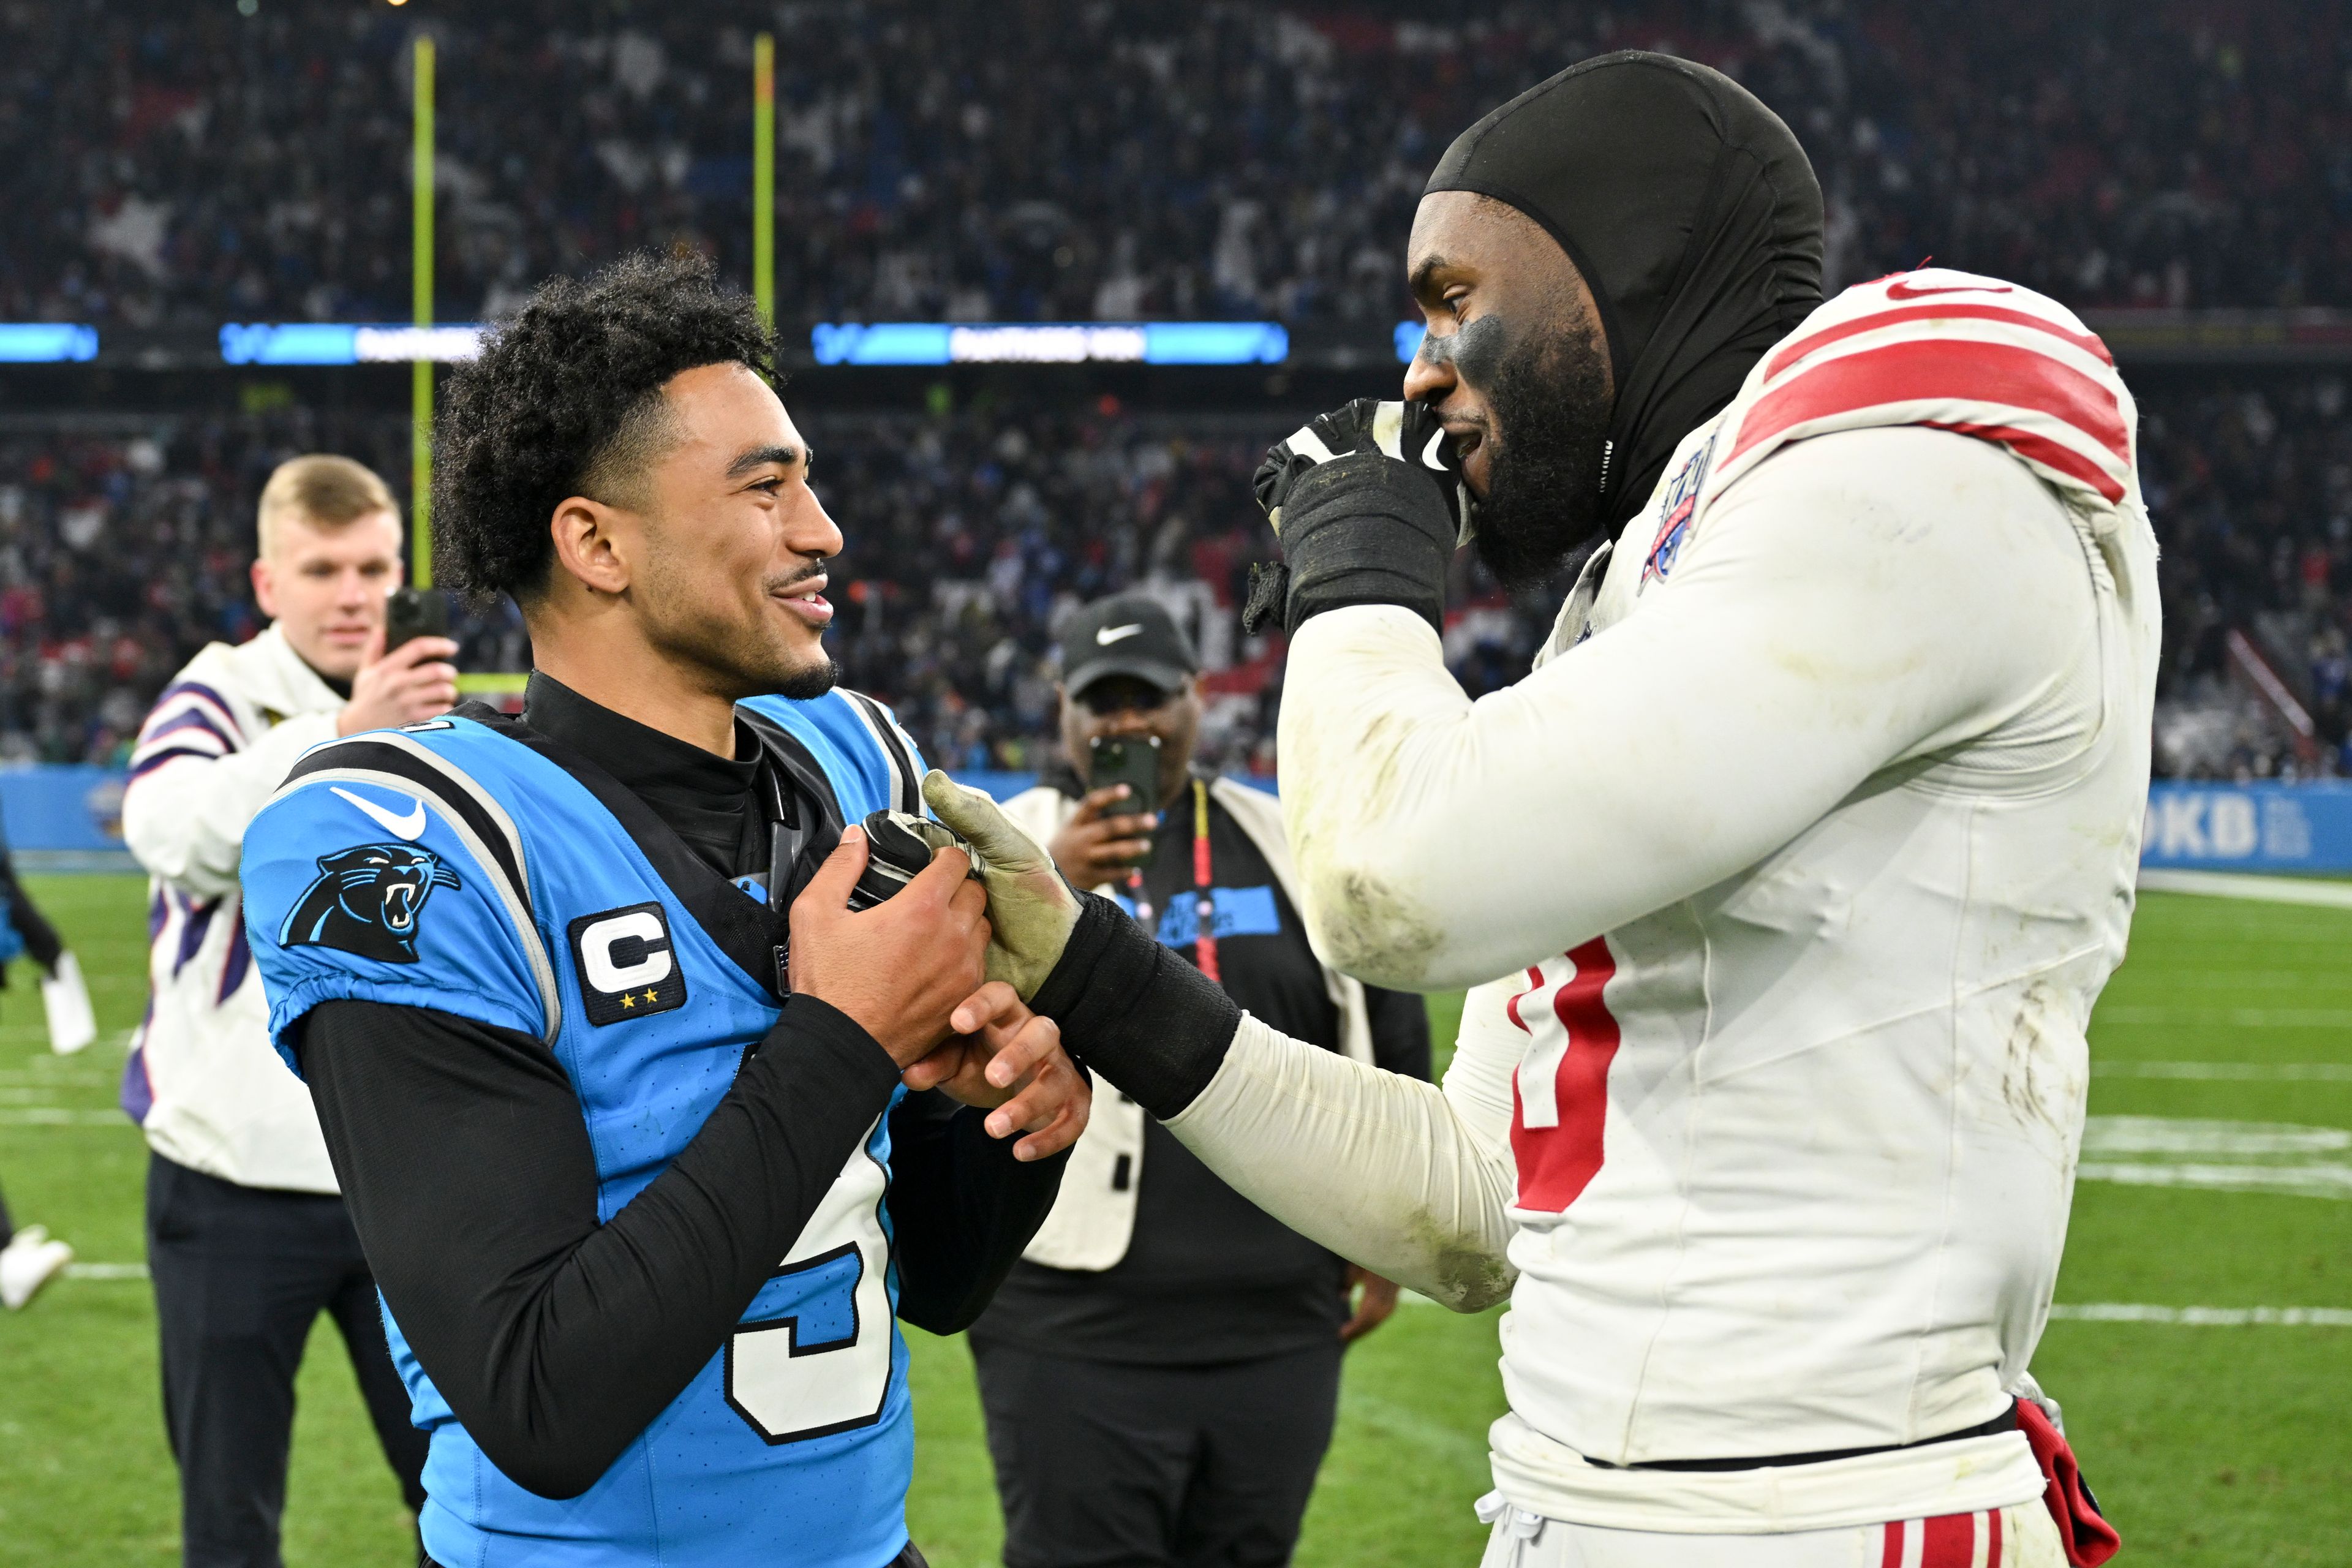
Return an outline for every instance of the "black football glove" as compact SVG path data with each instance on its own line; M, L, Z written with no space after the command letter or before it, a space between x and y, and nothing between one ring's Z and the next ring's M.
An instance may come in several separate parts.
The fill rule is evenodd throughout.
M1442 632L1444 581L1452 554L1471 535L1473 507L1456 457L1435 413L1424 404L1360 398L1313 421L1271 449L1254 479L1257 498L1276 531L1282 561L1255 567L1243 626L1251 633L1277 616L1289 634L1315 613L1355 604L1396 604L1412 609Z

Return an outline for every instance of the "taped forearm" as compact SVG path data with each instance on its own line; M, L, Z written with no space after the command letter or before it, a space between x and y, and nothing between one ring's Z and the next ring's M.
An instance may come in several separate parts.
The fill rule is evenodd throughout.
M1165 1122L1171 1132L1234 1188L1279 1221L1349 1259L1462 1311L1478 1310L1504 1299L1517 1276L1507 1256L1515 1175L1510 1150L1474 1132L1442 1090L1431 1084L1367 1066L1287 1037L1245 1014L1216 1074L1183 1111Z
M1030 1002L1034 1013L1056 1021L1066 1047L1076 1059L1104 1077L1156 1117L1170 1118L1185 1109L1212 1079L1244 1014L1223 991L1192 964L1161 945L1137 921L1107 898L1083 893L1077 918L1057 963Z

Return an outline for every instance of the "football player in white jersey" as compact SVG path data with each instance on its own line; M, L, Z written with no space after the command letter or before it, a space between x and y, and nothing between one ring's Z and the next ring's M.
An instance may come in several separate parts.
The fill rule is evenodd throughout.
M2137 488L2133 405L2099 341L2055 302L1990 278L1923 269L1819 299L1821 196L1788 128L1729 79L1685 61L1632 53L1584 63L1508 103L1457 140L1429 183L1407 261L1429 331L1399 403L1349 405L1276 447L1259 479L1285 559L1252 599L1292 637L1279 736L1285 814L1318 952L1369 983L1472 991L1443 1091L1279 1037L1140 941L1109 907L1070 893L985 802L934 776L929 798L988 859L999 972L1018 981L1076 1050L1266 1211L1362 1265L1467 1310L1510 1298L1501 1342L1509 1412L1493 1426L1492 1566L2000 1568L2102 1562L2115 1545L2028 1371L2056 1276L2084 1113L2088 1013L2126 944L2145 797L2158 632L2153 541ZM1445 671L1440 638L1446 563L1472 527L1480 553L1507 581L1535 583L1599 537L1534 673L1474 703Z

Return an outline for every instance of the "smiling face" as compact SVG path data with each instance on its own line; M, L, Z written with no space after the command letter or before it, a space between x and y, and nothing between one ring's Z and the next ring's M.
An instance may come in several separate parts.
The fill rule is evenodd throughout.
M1601 460L1614 401L1607 346L1587 284L1559 244L1539 226L1504 202L1451 190L1423 196L1407 249L1409 281L1428 331L1404 380L1404 396L1432 405L1462 452L1465 479L1480 502L1475 543L1482 560L1507 584L1538 582L1599 529Z
M649 640L662 651L708 672L715 688L737 698L769 692L814 697L829 688L836 675L821 640L833 617L823 563L843 549L842 536L809 485L810 450L771 386L740 363L698 367L673 377L663 392L677 440L646 472L645 552L634 582Z
M630 423L586 488L597 493L566 500L553 518L558 573L587 595L578 600L562 584L526 612L575 619L613 654L628 645L639 681L650 677L642 658L659 659L667 684L731 701L763 693L811 698L828 689L837 674L821 642L833 616L824 564L842 549L842 536L808 484L810 449L769 384L739 363L698 366L675 375Z

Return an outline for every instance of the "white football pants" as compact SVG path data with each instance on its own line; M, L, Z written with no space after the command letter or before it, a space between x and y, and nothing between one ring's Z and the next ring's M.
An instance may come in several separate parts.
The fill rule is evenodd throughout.
M1480 1568L2066 1568L2057 1526L2041 1500L1999 1510L1784 1534L1701 1535L1622 1530L1570 1523L1512 1508L1492 1492L1478 1503L1479 1517L1494 1526Z

